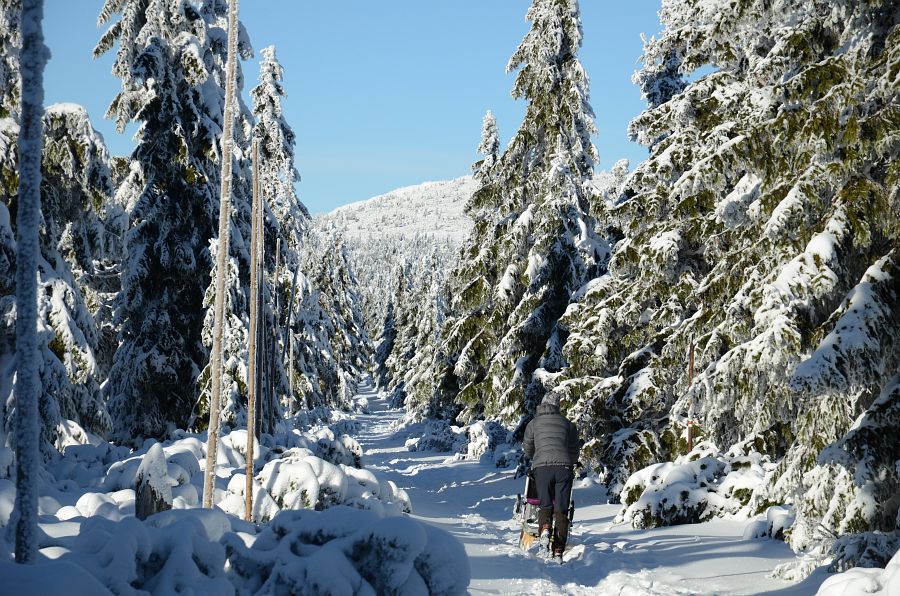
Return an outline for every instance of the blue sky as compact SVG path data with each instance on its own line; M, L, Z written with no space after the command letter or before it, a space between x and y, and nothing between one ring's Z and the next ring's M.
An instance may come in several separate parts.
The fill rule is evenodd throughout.
M296 164L302 179L298 187L301 198L314 214L403 186L465 175L476 158L482 119L487 108L495 113L504 145L519 126L526 105L509 97L514 77L505 73L505 65L529 27L524 19L530 0L243 0L240 14L256 50L274 44L285 69L286 87L285 115L297 134ZM647 154L644 149L627 141L626 124L644 108L638 89L629 81L641 52L640 34L659 32L658 1L613 2L609 0L581 0L584 42L580 57L591 79L591 101L600 131L595 140L604 170L621 157L630 159L633 166ZM46 0L45 33L52 55L45 77L47 103L67 101L84 104L115 155L131 152L133 127L121 136L103 115L120 84L110 73L111 54L95 61L90 52L102 32L95 24L103 0ZM255 59L244 63L246 94L256 81L258 68Z

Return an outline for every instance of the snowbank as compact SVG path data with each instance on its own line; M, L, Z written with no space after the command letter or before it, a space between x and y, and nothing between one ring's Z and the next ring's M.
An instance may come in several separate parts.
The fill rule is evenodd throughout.
M241 593L258 594L464 594L470 579L469 563L461 544L446 532L402 516L385 516L379 512L338 507L322 512L282 511L251 542L233 532L224 539L234 585Z
M852 594L869 594L875 596L891 596L900 593L900 551L898 551L884 569L854 568L829 578L822 584L817 592L818 596L842 596Z
M502 425L495 421L477 421L470 425L461 427L452 425L447 420L429 420L422 423L411 425L406 431L413 436L404 443L410 452L423 451L446 452L454 453L456 458L493 463L498 467L507 467L517 462L521 454L521 447L515 443L509 431Z
M217 510L173 510L155 514L143 522L129 516L117 521L95 516L67 523L41 524L41 561L33 567L0 562L3 593L97 595L114 593L119 595L195 593L200 594L348 594L423 593L452 595L465 593L470 577L469 564L462 545L446 532L406 517L346 507L338 507L324 511L282 511L269 523L259 527Z
M748 515L747 506L754 489L762 484L769 460L755 451L745 455L733 451L726 454L720 454L716 446L708 442L701 442L688 454L672 462L654 464L638 471L629 477L622 491L623 510L617 517L617 522L628 521L634 528L646 528L708 521L714 517L729 514Z
M464 451L468 440L465 429L451 425L447 420L429 420L423 423L411 425L407 430L411 437L405 443L406 448L412 452L422 451L447 452L459 452Z
M69 444L59 459L50 463L43 479L39 536L40 562L35 568L25 568L8 563L13 547L0 539L0 592L22 594L134 594L405 593L464 594L470 580L468 560L461 544L449 534L402 515L411 510L409 498L396 484L360 467L363 451L353 438L323 427L310 432L293 431L275 436L264 435L256 448L253 520L259 523L244 522L246 431L233 431L222 436L216 470L216 509L198 509L206 464L205 437L179 432L163 444L150 440L134 453L108 444ZM173 508L140 520L135 517L135 482L141 475ZM0 537L4 534L15 499L15 485L0 477Z

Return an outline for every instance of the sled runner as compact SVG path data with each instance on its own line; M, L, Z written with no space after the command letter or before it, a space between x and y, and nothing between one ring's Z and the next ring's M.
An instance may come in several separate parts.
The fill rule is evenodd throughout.
M538 515L540 501L538 497L532 470L525 475L526 479L524 495L517 495L514 507L514 519L520 523L521 529L519 541L519 547L527 551L539 538ZM570 499L568 514L569 524L571 529L575 511L574 500ZM552 542L549 548L553 548Z

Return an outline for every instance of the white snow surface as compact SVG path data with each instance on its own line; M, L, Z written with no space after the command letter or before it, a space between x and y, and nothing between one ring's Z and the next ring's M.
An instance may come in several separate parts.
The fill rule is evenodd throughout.
M857 594L865 594L875 596L892 596L900 593L900 551L891 560L885 569L869 569L855 568L828 578L821 586L818 595L823 596L847 596Z
M744 538L745 529L757 522L768 523L765 515L747 518L717 519L710 522L644 530L633 529L628 523L616 524L614 519L623 507L607 503L606 489L590 478L577 480L573 495L576 507L572 536L561 567L518 548L519 527L513 520L512 508L517 494L524 489L524 479L514 477L514 469L497 469L491 457L462 457L455 453L428 451L421 442L413 452L406 445L422 428L404 428L398 424L403 412L389 410L385 401L369 394L370 413L359 418L363 429L356 437L364 449L367 468L395 482L407 492L414 506L413 517L446 530L464 543L471 565L470 594L573 595L602 595L747 594L774 593L787 596L813 594L828 575L822 567L801 583L791 583L768 576L778 564L797 558L782 540Z
M452 593L489 594L655 595L660 594L814 594L821 585L825 594L863 593L869 586L891 595L898 577L896 557L887 570L855 570L831 577L821 567L800 584L769 577L776 566L796 559L784 541L756 537L758 526L784 523L779 511L755 518L718 519L705 523L641 530L614 521L623 506L608 504L606 490L590 477L577 480L573 494L576 510L569 546L561 566L519 548L512 506L524 483L512 469L497 468L490 454L473 457L406 447L412 428L401 426L403 411L392 409L367 385L356 399L368 399L369 411L356 417L355 440L362 446L365 469L353 469L315 457L309 443L275 454L261 444L257 490L270 492L274 518L257 525L241 521L231 512L196 510L197 490L186 497L183 486L200 484L203 461L203 436L184 435L162 446L177 508L151 517L143 524L133 518L133 491L123 488L132 482L148 444L136 454L104 445L67 447L68 469L56 465L57 486L44 486L41 497L41 559L35 568L9 563L9 544L0 558L0 593L39 594L173 593L264 594L286 589L301 593ZM238 498L243 486L241 440L247 436L236 430L233 442L225 441L217 473L218 499ZM369 506L332 506L321 512L286 507L302 507L301 483L313 483L330 503L367 499ZM0 513L8 514L14 494L12 482L0 479ZM398 500L414 506L408 517L385 506ZM298 468L284 478L273 477L274 462ZM274 483L297 484L283 492ZM140 574L140 586L129 584Z
M430 182L398 189L366 200L345 205L321 217L333 223L343 230L347 238L355 240L367 240L371 238L400 237L410 238L419 234L431 236L436 240L449 240L455 245L459 245L468 236L473 223L464 213L464 206L478 186L472 176L464 176L453 180Z

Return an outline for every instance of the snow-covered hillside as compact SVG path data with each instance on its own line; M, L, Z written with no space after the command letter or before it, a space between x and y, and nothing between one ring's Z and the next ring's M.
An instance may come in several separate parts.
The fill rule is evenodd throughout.
M326 233L338 234L344 238L347 256L359 283L366 328L372 338L381 336L389 302L396 304L401 294L410 294L418 300L434 303L432 287L437 288L455 262L457 249L471 231L472 221L464 214L464 207L478 185L471 175L452 180L432 182L403 188L363 201L343 206L328 214L316 218L317 228Z
M343 230L347 239L361 241L394 237L411 238L420 234L433 236L437 240L449 240L456 245L463 241L471 229L471 222L463 212L465 204L476 188L476 184L472 176L464 176L453 180L430 182L402 188L362 201L340 207L320 218Z

